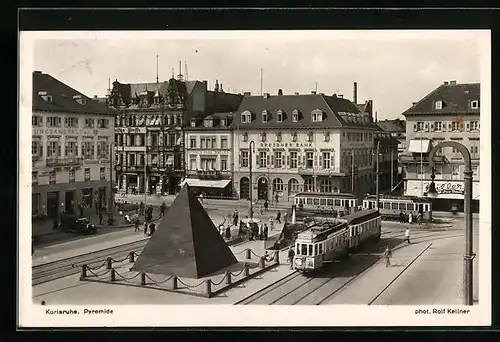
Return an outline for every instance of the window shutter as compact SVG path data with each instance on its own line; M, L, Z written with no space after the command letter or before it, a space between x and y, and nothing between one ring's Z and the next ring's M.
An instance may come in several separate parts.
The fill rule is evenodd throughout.
M431 123L431 131L434 131L435 129L435 124L433 123Z
M334 169L335 168L334 165L335 160L334 158L334 154L332 153L330 157L330 168Z
M286 164L289 168L290 164L290 155L287 155L286 158Z
M319 166L322 167L323 163L323 157L321 156L319 156Z
M417 132L417 123L414 123L413 126L413 132Z
M266 162L267 165L265 166L269 166L270 160L270 155L266 153L266 160L267 164Z
M57 156L59 156L60 158L61 154L61 144L59 143L57 143Z
M284 170L286 167L286 163L285 161L288 156L285 156L285 153L282 153L282 158L281 156L282 164L281 166Z
M64 119L64 123L67 128L68 122L68 117L65 117Z

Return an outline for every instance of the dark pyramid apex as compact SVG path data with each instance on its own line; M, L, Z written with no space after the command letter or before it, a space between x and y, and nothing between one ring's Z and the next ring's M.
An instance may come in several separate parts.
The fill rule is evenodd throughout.
M207 213L187 184L185 184L166 214L157 230L148 242L132 268L132 270L155 274L170 275L175 275L180 277L201 278L237 262L236 258L221 236Z

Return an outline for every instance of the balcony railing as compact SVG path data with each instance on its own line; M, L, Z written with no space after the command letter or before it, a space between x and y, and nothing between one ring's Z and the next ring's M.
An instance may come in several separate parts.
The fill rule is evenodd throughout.
M349 173L350 169L344 168L346 169L340 168L332 168L328 169L320 168L313 168L299 167L298 170L299 175L314 175L335 176L342 176L346 174L347 173Z
M82 158L47 158L46 161L46 166L75 166L82 165L83 161Z
M231 176L231 171L208 170L207 170L188 170L187 172L187 176L190 177L196 177L199 179L221 179L226 178Z

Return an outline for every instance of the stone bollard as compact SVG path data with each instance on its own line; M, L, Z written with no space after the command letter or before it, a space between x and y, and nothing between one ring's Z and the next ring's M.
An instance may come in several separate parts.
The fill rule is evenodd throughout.
M226 284L230 285L232 281L231 277L232 275L230 271L229 270L226 274Z
M106 268L108 269L112 269L112 258L110 257L109 256L106 260Z
M111 269L110 276L110 281L112 281L112 282L116 280L116 276L115 272L117 272L113 269Z
M279 264L280 260L279 262L279 250L277 250L276 252L275 250L275 254L274 258L275 262Z
M265 268L265 257L261 257L259 261L259 267L264 268Z
M244 276L247 277L250 275L249 268L249 267L246 263L244 266Z
M141 275L141 285L146 285L146 276L145 272L142 272Z
M249 247L247 250L246 248L246 259L251 259L251 251Z
M87 276L87 266L85 263L83 266L82 264L81 273L80 280L84 280Z
M172 278L172 287L175 291L178 287L178 280L177 276L174 275Z
M129 254L129 262L132 263L135 261L135 254L132 250Z
M205 292L208 297L211 297L211 284L212 284L210 279L206 280L205 281Z

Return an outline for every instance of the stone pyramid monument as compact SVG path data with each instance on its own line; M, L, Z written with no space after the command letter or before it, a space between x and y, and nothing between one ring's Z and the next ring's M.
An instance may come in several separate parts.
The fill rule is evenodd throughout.
M169 275L192 278L201 278L221 269L238 262L234 255L221 236L207 213L187 184L185 184L166 214L157 230L145 246L131 270L154 274Z

